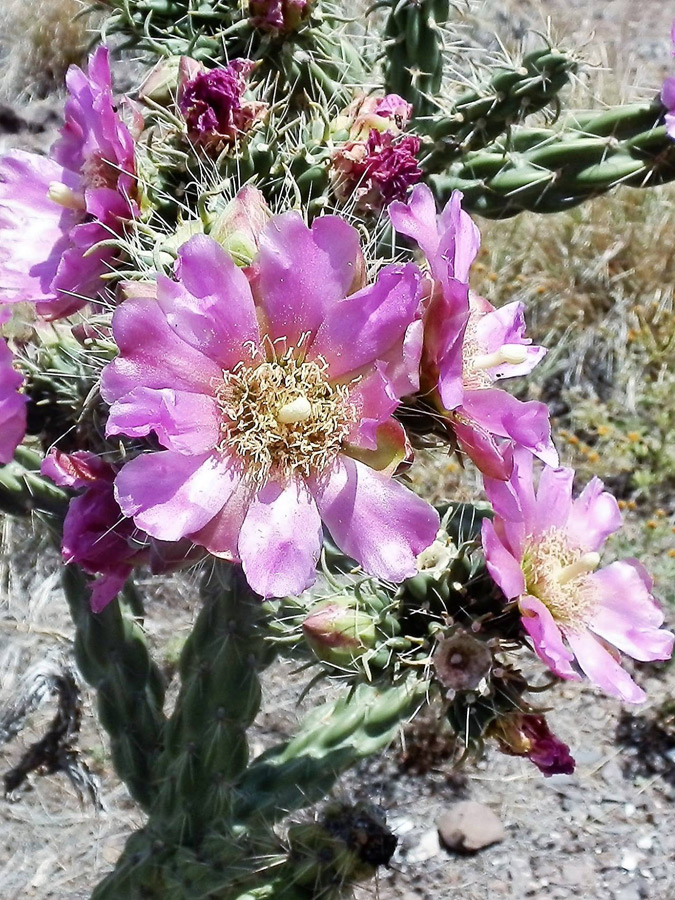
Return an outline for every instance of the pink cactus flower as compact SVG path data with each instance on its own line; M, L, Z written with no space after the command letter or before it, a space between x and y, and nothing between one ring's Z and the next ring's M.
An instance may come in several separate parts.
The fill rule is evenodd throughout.
M363 212L375 212L406 196L409 188L421 180L422 172L416 156L420 148L420 139L410 135L396 135L390 131L381 132L373 127L366 141L349 141L334 153L331 162L331 177L335 193L341 203L352 202L355 210Z
M209 69L189 58L183 56L180 67L178 91L178 105L185 119L190 140L212 151L219 152L249 130L265 111L267 104L243 99L250 73L255 67L255 63L247 59L236 59L224 68Z
M357 96L334 122L332 127L336 130L344 129L349 132L349 136L352 141L367 141L373 129L383 133L390 132L394 135L398 135L404 130L411 118L413 111L412 105L396 94L388 94L383 96L365 95Z
M665 121L667 133L671 138L675 140L675 76L669 76L665 81L662 89L661 98L663 104L667 110ZM671 32L671 37L673 45L673 56L675 56L675 23L674 21Z
M26 425L26 398L20 391L24 379L15 369L13 365L13 355L4 339L0 338L0 464L8 464L12 459L15 451L25 435ZM0 324L7 320L7 310L0 309Z
M546 353L544 348L533 345L526 336L522 303L515 302L498 309L470 292L468 282L470 268L480 247L480 233L470 217L461 207L462 194L456 191L438 217L433 196L427 185L417 185L407 203L392 203L389 212L394 228L417 243L427 258L434 284L424 314L424 344L421 373L421 393L439 408L452 430L459 445L485 475L506 480L511 472L503 449L510 445L524 446L548 464L557 465L558 457L552 442L548 411L544 403L524 402L493 386L496 381L529 373Z
M221 558L240 560L252 588L265 597L299 593L314 581L324 522L338 546L376 576L398 582L416 572L416 556L433 541L439 524L435 510L390 477L407 454L405 432L391 415L417 371L420 348L414 321L419 305L421 274L414 264L385 266L372 285L362 287L362 263L357 230L335 215L318 218L309 229L297 212L274 216L259 236L259 252L250 269L240 270L220 245L207 236L195 236L180 248L175 281L159 276L156 299L131 297L114 312L113 331L121 354L103 372L102 393L111 406L107 433L141 437L153 432L164 450L144 453L125 465L116 480L116 495L122 511L152 536L169 542L186 537Z
M110 268L116 252L111 247L94 249L97 244L123 232L124 222L136 215L134 139L118 114L113 100L107 49L99 47L91 58L87 75L75 65L67 73L68 98L65 108L66 123L48 158L21 151L14 151L0 160L0 287L5 301L35 301L39 313L51 319L69 315L93 299L103 286L101 278Z
M40 471L58 485L83 491L71 500L63 525L62 556L67 564L76 563L88 574L99 576L94 581L91 597L91 609L97 614L118 595L135 566L147 558L147 536L138 530L131 519L123 516L113 492L115 469L92 453L81 450L69 455L54 448L43 462Z
M514 714L498 721L493 731L502 752L510 755L527 757L547 777L557 774L572 774L575 769L575 759L570 755L570 747L552 733L544 716L533 714Z
M311 6L309 0L249 0L249 10L252 22L255 26L264 30L285 33L294 31L309 17Z
M488 571L509 600L517 600L524 625L540 658L561 678L579 680L579 669L608 694L632 703L642 702L646 695L621 666L617 649L640 661L666 660L672 654L674 635L660 628L665 618L651 593L652 581L638 560L626 559L598 569L601 549L608 537L623 524L618 504L595 477L574 501L572 497L573 469L544 467L536 491L533 480L533 456L519 447L513 453L513 470L509 481L485 478L485 490L495 510L495 521L483 520L482 539Z

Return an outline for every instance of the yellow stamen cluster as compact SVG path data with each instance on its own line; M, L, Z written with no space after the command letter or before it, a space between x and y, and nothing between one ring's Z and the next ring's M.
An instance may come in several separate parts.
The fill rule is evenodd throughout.
M223 381L215 390L220 409L222 438L219 447L224 452L234 453L241 461L247 476L262 484L270 474L286 480L294 475L308 476L322 472L337 455L356 418L356 408L349 398L348 385L330 383L327 374L327 363L322 359L307 361L293 349L281 357L248 365L241 363L233 370L223 374Z
M579 628L586 622L595 602L595 593L592 582L586 577L598 567L599 557L598 553L585 553L580 549L571 547L565 534L559 529L552 528L540 536L527 542L522 563L527 593L537 598L548 608L556 622L571 629Z

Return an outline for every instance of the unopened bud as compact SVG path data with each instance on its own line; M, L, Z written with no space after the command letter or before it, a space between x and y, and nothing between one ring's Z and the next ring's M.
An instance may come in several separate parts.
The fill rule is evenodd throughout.
M208 230L209 235L224 247L238 265L243 266L249 265L257 254L259 236L271 216L271 212L261 192L256 188L249 185L241 189L234 198L218 216L214 218Z
M302 626L305 638L318 658L337 666L346 667L368 650L374 647L376 639L376 630L372 616L354 607L352 598L338 598L319 603L306 618Z

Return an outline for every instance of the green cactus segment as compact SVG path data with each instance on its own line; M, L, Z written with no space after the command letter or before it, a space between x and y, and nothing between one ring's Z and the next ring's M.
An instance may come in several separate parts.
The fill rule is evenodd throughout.
M256 818L269 821L312 804L322 798L331 790L340 774L360 760L385 748L394 738L402 721L409 719L424 699L427 683L421 680L408 679L395 686L380 687L364 684L360 685L346 697L333 703L325 703L306 717L295 736L286 744L273 748L254 760L237 785L237 799L234 810L237 820Z
M499 69L485 85L464 94L458 98L447 115L422 124L432 146L422 158L423 167L428 174L443 171L452 160L466 153L486 146L510 128L523 122L526 117L545 108L555 101L559 93L569 82L578 67L576 61L568 54L547 48L528 54L519 67Z
M430 116L439 111L439 102L435 99L441 88L443 73L443 55L444 41L442 27L448 20L450 9L449 0L392 0L385 28L385 92L399 94L411 103L417 117Z
M440 203L445 203L454 189L463 191L465 209L490 218L507 218L525 210L537 212L555 212L570 208L621 185L643 188L656 186L675 180L675 142L667 135L664 123L665 109L659 102L620 108L554 129L519 129L488 149L467 154L443 174L430 176L429 182Z
M248 4L224 3L219 0L99 0L109 14L103 30L104 34L120 34L127 38L124 47L137 47L160 57L189 56L209 65L225 65L231 58L244 57L259 61L258 77L264 81L269 76L284 83L283 92L323 103L341 96L346 101L353 85L363 83L365 76L362 60L351 40L331 25L330 15L316 12L294 32L282 34L257 29L247 15Z
M146 809L150 807L156 792L153 767L161 750L165 720L163 712L164 682L160 671L150 656L145 636L139 620L143 616L139 598L129 584L115 603L111 603L98 615L90 610L90 589L87 581L77 566L69 565L63 568L62 584L76 628L75 656L78 667L86 681L97 690L100 720L110 737L113 762L116 770L134 798Z
M10 463L0 467L0 513L20 517L29 515L35 511L62 521L68 506L69 498L67 493L39 474L41 461L40 455L20 445L16 450L14 460Z
M183 650L180 662L181 690L165 732L165 749L158 763L156 778L162 785L154 811L165 820L172 831L178 829L186 841L196 841L212 820L229 815L233 786L248 763L247 730L258 712L261 696L259 673L269 652L259 627L263 613L260 599L249 588L239 567L216 562L205 574L201 590L203 607Z

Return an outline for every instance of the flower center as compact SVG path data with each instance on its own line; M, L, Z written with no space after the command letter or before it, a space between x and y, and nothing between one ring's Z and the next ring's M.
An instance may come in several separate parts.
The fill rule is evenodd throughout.
M539 537L527 540L522 563L527 592L541 601L550 611L556 622L573 630L583 626L595 602L595 591L592 581L586 577L597 568L600 560L599 554L592 552L585 553L579 549L570 546L566 536L560 529L552 528Z
M527 345L506 343L491 353L486 353L478 340L477 333L477 327L483 315L472 313L467 324L462 348L463 364L463 381L465 389L472 390L489 388L495 379L488 370L504 365L518 365L524 363L527 357Z
M102 188L109 188L116 190L120 172L118 168L100 155L98 154L92 154L84 160L82 168L82 176L86 186L93 189Z
M216 388L216 397L220 408L222 437L218 448L224 452L234 453L243 463L247 476L262 484L271 475L287 479L295 475L307 477L321 473L337 455L356 417L356 409L349 399L349 386L341 384L332 384L326 376L328 365L322 358L307 362L292 348L281 357L249 366L239 363L232 371L224 372L222 383Z

